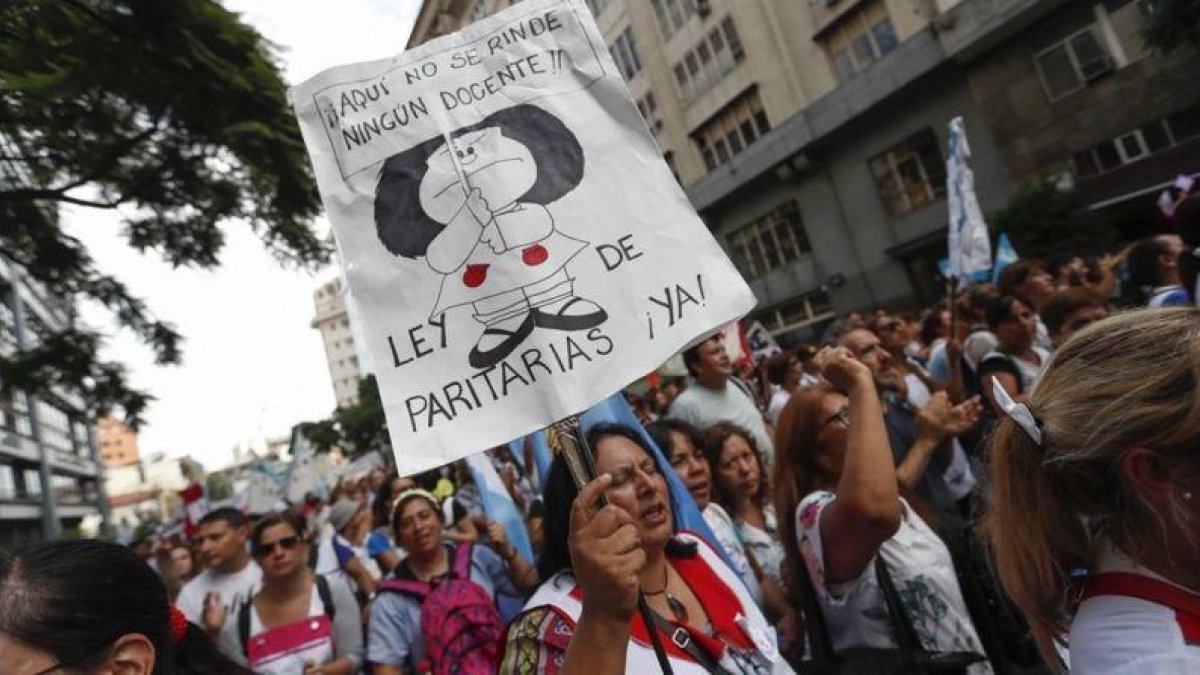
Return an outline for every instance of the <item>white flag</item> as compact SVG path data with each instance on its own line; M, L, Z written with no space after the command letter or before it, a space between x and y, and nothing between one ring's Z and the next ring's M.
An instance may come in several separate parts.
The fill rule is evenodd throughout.
M949 156L947 160L947 195L949 210L949 224L948 247L950 275L962 283L981 274L986 275L992 270L991 249L987 227L975 194L974 177L969 165L970 149L961 117L956 117L949 124Z

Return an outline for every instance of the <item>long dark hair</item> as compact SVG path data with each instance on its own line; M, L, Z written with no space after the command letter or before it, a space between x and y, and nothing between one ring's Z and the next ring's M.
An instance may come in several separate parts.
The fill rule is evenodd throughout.
M154 675L215 675L219 673L250 673L220 652L211 638L200 628L190 623L182 640L175 644L171 636L169 607L166 588L154 571L128 548L113 543L91 540L45 542L11 555L0 552L0 632L53 656L58 667L68 670L89 671L104 662L112 645L125 634L141 634L151 641L156 651Z
M570 516L572 504L579 493L565 461L560 453L555 455L546 479L543 494L543 501L545 509L544 534L544 548L537 565L540 579L545 580L562 570L571 570L568 542L570 531ZM658 453L654 452L641 432L623 424L602 422L594 425L587 430L585 437L594 457L598 443L608 437L619 436L635 443L654 461L660 473L671 470L670 466L663 467L658 459ZM678 506L672 496L671 501L673 520L678 512ZM672 530L677 529L673 522Z
M758 493L750 496L752 503L761 508L768 504L767 495L771 494L771 477L767 475L759 448L753 435L746 429L730 422L718 422L705 430L703 449L712 473L713 499L733 516L737 502L737 496L731 493L723 486L718 474L724 445L729 438L737 436L743 439L751 450L757 465L759 474L759 486Z
M537 165L537 179L527 193L517 199L521 202L545 205L558 199L578 185L582 178L584 165L584 152L573 132L554 115L532 104L523 104L501 110L472 125L453 131L451 136L456 137L479 130L498 126L504 136L527 146ZM426 172L428 158L446 142L443 136L436 136L385 160L381 168L375 194L374 213L378 238L388 251L397 256L415 258L424 256L430 244L446 226L424 213L420 202L419 188Z

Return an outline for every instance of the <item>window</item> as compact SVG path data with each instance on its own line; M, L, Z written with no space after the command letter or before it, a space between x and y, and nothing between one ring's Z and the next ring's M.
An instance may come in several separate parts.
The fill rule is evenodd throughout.
M645 96L637 101L636 105L651 132L656 135L663 127L663 122L660 116L655 97L652 92L648 92Z
M24 493L23 497L32 498L40 497L42 493L42 486L38 470L34 469L26 469L23 471Z
M926 129L915 134L886 152L870 160L869 164L880 194L889 213L894 216L905 213L945 197L945 164L937 139L932 130Z
M474 22L479 20L488 15L487 0L478 0L473 7L469 18L469 22Z
M674 64L673 70L681 95L685 102L692 100L706 91L719 81L746 57L732 18L727 16L723 21L686 52L678 63Z
M1083 88L1088 84L1113 69L1112 59L1097 36L1095 25L1090 25L1035 54L1035 62L1050 100L1057 100Z
M809 324L829 318L833 315L832 305L826 292L817 290L793 298L785 302L761 311L753 315L752 319L759 322L774 335L793 330Z
M626 80L630 79L642 69L642 63L636 48L631 30L627 27L617 39L610 49L614 59Z
M5 464L0 464L0 500L11 500L17 497L16 475L12 466Z
M838 19L819 39L827 54L834 72L840 81L845 81L895 49L899 41L884 5L880 0L866 5L860 9L851 11Z
M770 130L770 125L756 90L752 88L747 92L733 101L693 132L692 137L705 163L706 168L710 171L725 163L754 143Z
M741 273L748 279L755 279L798 260L812 250L795 200L789 200L758 219L730 234L726 239L731 258Z
M669 40L674 33L681 29L696 11L696 0L651 0L660 29L665 38Z
M735 59L740 61L744 55L744 50L737 30L731 16L726 16L721 23L721 28L729 48Z
M611 2L611 0L587 0L587 4L594 17L599 17L600 15Z
M1189 110L1148 123L1072 155L1072 161L1077 175L1082 178L1097 175L1143 159L1170 147L1200 135L1200 125L1196 120L1200 113L1200 108L1195 107Z

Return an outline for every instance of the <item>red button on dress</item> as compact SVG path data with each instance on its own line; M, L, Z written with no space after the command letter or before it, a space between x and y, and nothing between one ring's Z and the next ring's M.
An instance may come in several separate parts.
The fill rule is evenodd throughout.
M529 266L537 266L544 262L548 259L548 252L545 247L539 244L534 244L522 250L522 259L525 264Z
M462 278L464 285L470 288L477 288L485 282L487 274L488 264L468 264Z

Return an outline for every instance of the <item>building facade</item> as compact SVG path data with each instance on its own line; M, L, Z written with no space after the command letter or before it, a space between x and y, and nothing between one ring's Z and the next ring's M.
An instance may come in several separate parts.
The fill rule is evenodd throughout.
M339 277L320 286L314 293L315 316L310 325L321 333L329 371L338 407L351 406L358 402L358 383L363 374L351 319L343 293L343 280Z
M137 464L139 459L138 439L137 432L120 420L109 414L105 414L98 419L96 425L96 441L99 449L100 461L106 469L110 469Z
M101 520L108 512L101 484L101 469L95 454L86 405L78 398L65 393L36 397L11 389L0 389L0 549L57 537L67 530L79 530L86 519ZM0 254L0 353L8 354L35 346L44 334L67 327L74 319L74 308L68 301L54 296L23 274L21 267Z
M1150 3L1128 0L587 0L612 56L663 155L705 222L750 284L759 302L754 314L783 344L814 338L837 312L853 308L930 302L942 293L937 264L946 256L945 161L949 120L962 116L971 146L978 198L985 213L1002 208L1030 180L1047 177L1077 189L1091 209L1117 219L1124 236L1132 238L1166 225L1154 206L1158 192L1178 174L1200 172L1200 61L1192 48L1161 56L1146 49L1139 38ZM507 0L426 0L408 43L410 48L512 4Z

